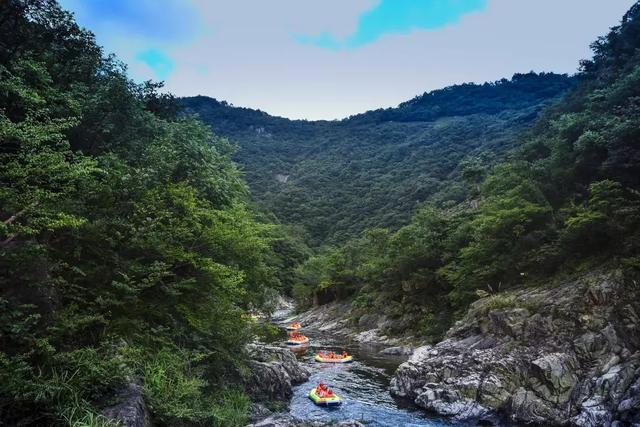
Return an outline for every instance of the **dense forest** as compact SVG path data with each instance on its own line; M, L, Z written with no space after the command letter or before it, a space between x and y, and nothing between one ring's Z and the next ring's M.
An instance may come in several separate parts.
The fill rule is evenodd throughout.
M474 194L476 182L518 142L516 135L532 123L543 106L551 103L573 86L574 80L564 75L527 73L491 83L458 85L424 94L395 108L372 111L340 121L294 121L270 116L260 111L234 107L207 97L181 99L186 111L195 113L216 132L239 146L233 158L242 166L254 199L262 209L272 213L279 222L304 226L309 235L306 239L311 246L341 243L358 236L364 229L381 226L395 229L407 223L417 206L431 199L442 204L456 204Z
M0 280L0 425L107 425L94 408L123 383L139 377L157 425L200 423L225 426L241 424L249 402L243 392L232 386L243 372L244 345L253 335L243 313L260 306L286 269L274 250L279 230L257 219L247 204L247 189L238 168L229 160L234 148L196 120L179 116L173 97L159 92L161 85L149 82L137 85L128 78L123 64L102 52L91 33L77 26L73 18L52 0L12 0L0 2Z

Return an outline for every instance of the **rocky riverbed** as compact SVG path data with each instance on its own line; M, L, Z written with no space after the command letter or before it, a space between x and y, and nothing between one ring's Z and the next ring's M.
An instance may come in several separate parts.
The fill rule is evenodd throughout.
M388 347L388 342L358 342L351 338L356 334L353 328L341 329L341 333L334 333L333 329L322 328L327 320L340 309L339 305L333 304L303 315L305 323L304 331L311 339L310 344L293 349L284 347L282 342L271 345L257 344L249 346L252 373L246 387L257 403L253 405L252 416L253 427L360 426L365 425L388 426L436 426L445 425L437 419L425 416L419 410L401 407L389 393L389 384L391 376L400 363L407 358L405 347ZM343 405L337 410L316 407L307 397L308 391L319 382L328 383L343 399ZM346 365L329 365L316 363L312 356L319 350L347 351L355 356L356 362ZM282 307L271 320L283 327L292 321L291 312L293 307ZM320 317L311 321L313 315ZM260 384L268 385L261 389Z
M410 359L399 367L392 381L391 388L394 395L408 398L427 411L462 420L496 414L515 422L542 425L571 425L588 427L640 425L640 284L625 279L619 271L591 273L563 283L506 293L479 300L471 307L466 316L449 330L445 340L434 346L423 346L415 350Z
M395 322L382 314L364 314L356 320L351 317L353 310L349 302L335 302L316 307L288 319L298 321L308 328L340 338L364 345L370 345L382 347L381 352L391 355L410 355L414 349L425 342L421 339L411 336L391 336L387 334L387 330Z

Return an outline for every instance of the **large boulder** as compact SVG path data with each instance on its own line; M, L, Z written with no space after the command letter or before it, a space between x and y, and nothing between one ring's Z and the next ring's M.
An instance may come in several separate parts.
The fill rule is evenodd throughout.
M116 422L123 427L147 427L151 425L149 412L144 400L142 389L137 383L128 383L118 393L116 397L117 403L103 410L102 415L108 419Z
M250 344L248 350L251 358L250 365L251 372L245 383L247 391L258 400L288 400L292 395L292 386L306 381L309 377L309 371L298 362L295 356L289 349L259 344Z
M449 330L445 340L436 345L417 348L410 359L399 367L391 383L392 394L410 399L428 411L462 420L479 419L501 415L517 422L551 425L612 426L638 422L640 409L640 320L640 288L617 271L591 273L564 283L510 292L479 300L471 306L466 316Z

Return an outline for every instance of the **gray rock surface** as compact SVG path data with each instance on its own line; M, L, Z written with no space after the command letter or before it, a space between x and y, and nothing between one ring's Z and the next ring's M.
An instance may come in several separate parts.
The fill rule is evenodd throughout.
M102 415L109 419L117 422L123 427L147 427L151 425L149 412L143 398L142 388L137 384L133 383L129 383L121 390L116 397L118 402L114 405L103 410Z
M505 415L515 422L549 425L601 426L634 425L640 421L640 286L615 271L591 273L565 283L515 291L482 299L473 304L465 317L449 330L444 340L435 346L426 346L416 349L410 359L398 368L391 385L393 394L410 399L427 410L461 420L484 418L497 414Z
M246 381L246 389L256 400L288 400L292 395L292 385L298 384L307 380L309 376L308 370L298 362L293 353L288 349L279 347L257 344L252 344L247 347L251 358L250 364L251 374Z
M393 347L389 347L384 349L379 352L382 355L411 355L413 352L413 348L409 346L395 346Z
M287 322L298 321L306 328L329 333L335 336L348 338L360 344L385 347L414 347L416 342L420 342L415 337L409 336L400 337L396 336L391 336L386 331L397 322L382 314L376 314L368 313L354 319L354 311L350 301L345 302L335 302L319 306L290 318L284 320Z

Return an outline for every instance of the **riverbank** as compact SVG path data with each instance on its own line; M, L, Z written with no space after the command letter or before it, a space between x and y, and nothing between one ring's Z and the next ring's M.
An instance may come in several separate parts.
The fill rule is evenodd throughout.
M383 354L394 355L410 355L414 349L425 344L423 339L413 336L392 336L386 332L388 328L393 325L393 321L384 315L370 314L364 314L355 319L353 315L353 309L350 301L334 302L316 307L285 319L287 322L297 321L305 325L306 329L313 330L366 346L378 347Z

